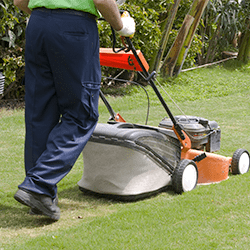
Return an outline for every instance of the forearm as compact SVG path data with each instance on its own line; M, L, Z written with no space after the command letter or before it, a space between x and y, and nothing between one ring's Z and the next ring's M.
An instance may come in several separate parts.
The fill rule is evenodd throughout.
M123 26L120 13L116 3L114 0L93 0L96 7L100 12L105 19L105 20L109 22L112 27L117 31L121 30L123 27Z
M14 5L16 6L23 11L29 14L31 14L31 10L28 8L29 0L14 0Z

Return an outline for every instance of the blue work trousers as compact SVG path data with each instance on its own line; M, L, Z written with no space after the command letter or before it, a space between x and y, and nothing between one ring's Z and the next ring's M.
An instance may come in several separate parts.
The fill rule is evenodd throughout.
M25 58L26 62L25 79L25 88L26 92L25 99L25 121L26 127L25 150L25 165L26 177L24 181L19 187L36 193L49 195L54 198L57 192L57 183L69 173L93 132L98 119L98 104L101 75L99 59L99 38L96 20L84 15L79 16L69 13L51 10L47 11L33 10L26 31L26 45Z

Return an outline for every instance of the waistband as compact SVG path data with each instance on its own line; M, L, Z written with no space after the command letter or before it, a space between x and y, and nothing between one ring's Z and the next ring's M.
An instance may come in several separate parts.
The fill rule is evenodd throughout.
M39 11L47 13L62 13L74 15L79 16L87 17L93 19L95 19L96 21L97 17L96 16L90 13L82 11L79 11L71 9L48 9L44 7L41 7L33 9L33 11L36 10L34 11Z

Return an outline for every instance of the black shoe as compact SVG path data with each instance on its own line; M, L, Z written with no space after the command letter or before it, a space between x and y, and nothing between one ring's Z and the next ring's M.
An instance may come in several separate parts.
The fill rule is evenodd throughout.
M43 212L36 208L31 208L28 213L30 214L28 215L43 215ZM56 196L52 201L57 207L58 204L58 195L56 195Z
M32 192L21 189L19 189L14 196L16 200L24 205L28 206L32 209L36 209L40 211L42 214L47 216L54 220L59 220L60 216L60 210L58 206L52 201L52 198L46 195L42 195Z

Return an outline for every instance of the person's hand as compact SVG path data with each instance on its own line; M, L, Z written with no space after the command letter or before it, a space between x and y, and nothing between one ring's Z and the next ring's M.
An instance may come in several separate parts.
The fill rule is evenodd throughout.
M135 32L135 22L133 18L131 17L127 11L125 11L122 15L121 17L123 25L123 28L120 30L116 32L121 36L125 37L129 37L132 38Z

